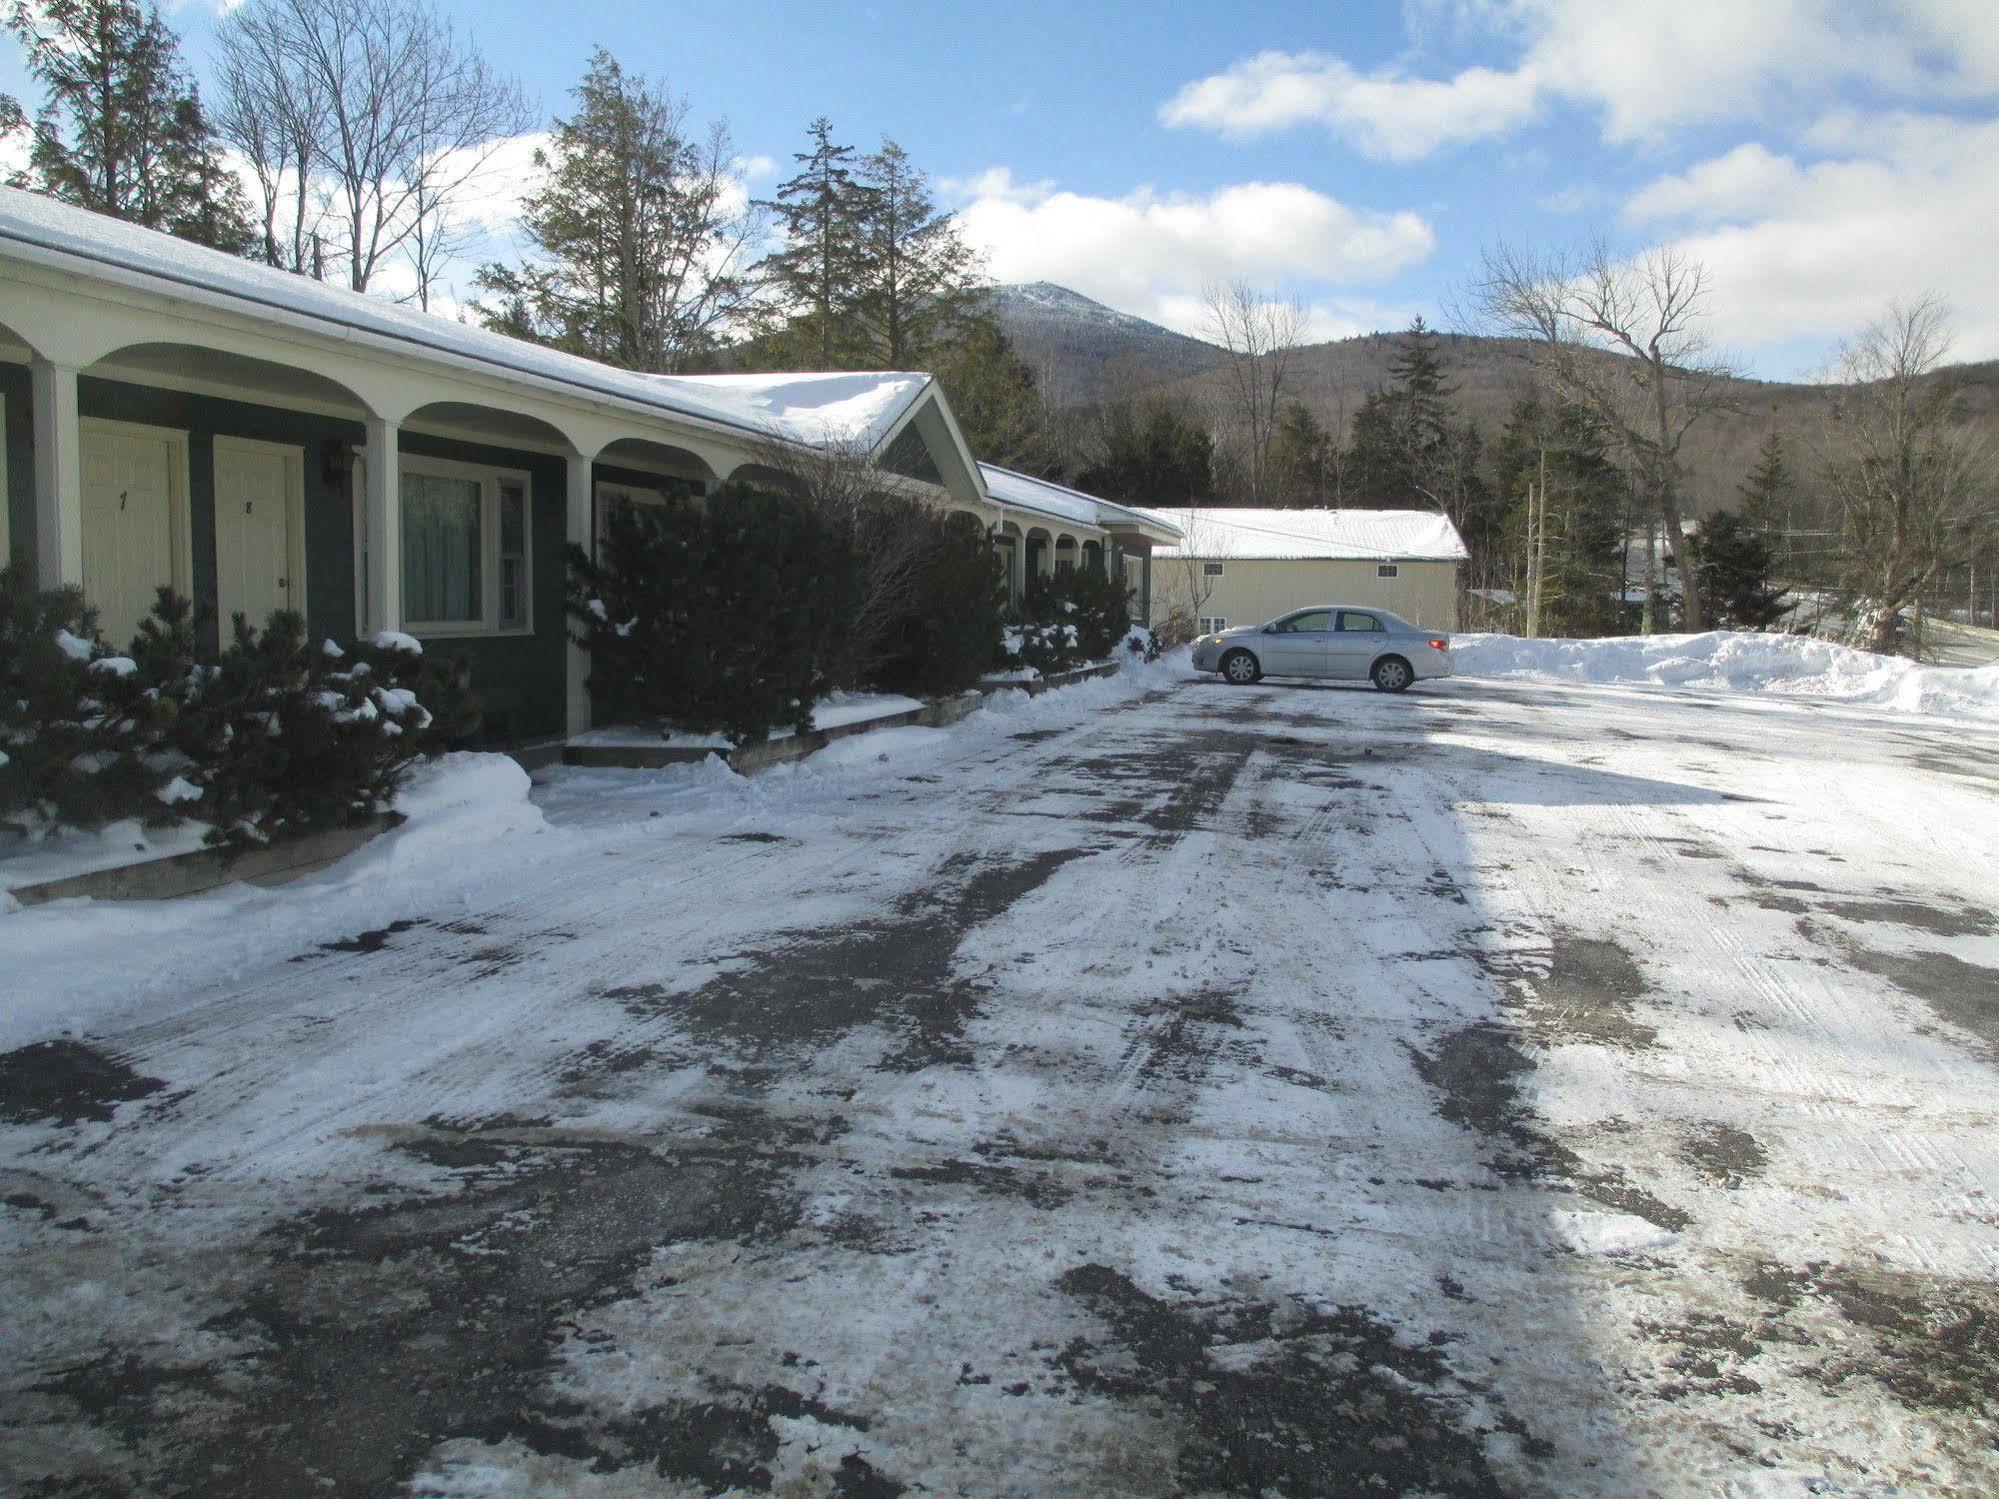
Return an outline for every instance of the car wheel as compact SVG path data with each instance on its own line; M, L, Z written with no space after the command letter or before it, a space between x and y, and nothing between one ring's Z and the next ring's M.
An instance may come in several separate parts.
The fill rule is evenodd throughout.
M1395 693L1403 692L1413 681L1413 672L1407 661L1397 656L1387 656L1376 662L1371 673L1372 682L1381 691Z
M1259 680L1262 674L1256 658L1248 651L1238 649L1227 654L1220 663L1220 671L1226 680L1235 685L1250 685Z

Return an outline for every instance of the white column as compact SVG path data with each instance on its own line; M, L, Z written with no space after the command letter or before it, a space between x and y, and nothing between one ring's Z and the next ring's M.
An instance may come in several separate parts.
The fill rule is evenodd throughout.
M592 459L572 453L567 459L566 540L594 557L594 492ZM567 733L581 734L590 727L590 703L587 688L589 653L576 639L564 616L564 626L566 639Z
M1026 585L1026 540L1024 528L1014 533L1011 555L1012 578L1011 583L1011 600L1018 605L1024 598Z
M80 426L77 408L77 369L36 358L32 362L31 384L34 433L36 529L36 581L43 588L82 583L82 484Z
M371 415L366 421L366 452L364 485L359 508L364 537L365 574L362 619L363 632L371 636L381 631L401 629L402 618L399 424Z

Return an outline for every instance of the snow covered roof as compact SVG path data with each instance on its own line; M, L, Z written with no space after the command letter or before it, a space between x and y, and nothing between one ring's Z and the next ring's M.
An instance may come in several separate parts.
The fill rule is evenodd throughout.
M1173 523L1182 531L1184 540L1157 555L1208 559L1277 560L1346 559L1460 562L1469 557L1463 542L1449 518L1433 512L1405 510L1228 508L1147 511Z
M0 187L0 249L30 247L91 264L92 274L105 281L157 290L169 282L172 294L326 325L349 337L357 333L597 396L622 400L669 414L814 447L845 440L876 447L930 383L930 376L915 372L666 376L620 370L373 296L252 262L21 190Z
M983 462L979 467L989 495L1001 504L1026 510L1054 519L1094 527L1137 526L1161 534L1179 535L1177 526L1160 515L1107 501L1086 493Z

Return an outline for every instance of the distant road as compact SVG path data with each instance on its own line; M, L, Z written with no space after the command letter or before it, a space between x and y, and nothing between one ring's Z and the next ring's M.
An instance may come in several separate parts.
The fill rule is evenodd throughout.
M1970 666L1982 666L1999 659L1999 630L1944 621L1933 621L1931 625L1939 664Z

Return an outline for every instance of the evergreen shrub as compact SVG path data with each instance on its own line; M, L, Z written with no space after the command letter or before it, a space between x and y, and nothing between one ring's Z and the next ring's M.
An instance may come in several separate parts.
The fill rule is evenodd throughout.
M0 751L0 819L19 832L98 827L129 817L156 828L195 818L210 825L207 842L238 848L366 821L391 803L413 763L471 735L480 713L453 663L424 655L414 640L390 633L363 644L310 643L300 615L280 610L260 632L236 615L229 644L218 652L202 646L190 602L165 589L124 656L113 655L95 636L95 616L74 588L37 592L14 568L0 575Z
M907 502L903 524L910 528L914 566L908 596L886 624L881 654L869 685L913 695L944 695L970 688L990 666L1003 629L1006 600L1004 568L982 526L964 514L944 514L915 502Z
M1120 580L1089 568L1070 568L1029 580L1016 623L1008 630L1002 660L1008 667L1028 667L1044 677L1110 657L1130 631L1131 588Z
M97 615L76 586L37 592L18 566L0 571L0 826L21 834L53 825L93 828L128 818L156 827L177 821L173 808L157 796L166 778L151 754L173 709L142 681L131 658L113 656L96 638Z
M668 723L682 730L723 733L735 744L762 739L780 725L808 732L813 703L834 686L861 585L856 553L847 535L814 506L794 497L731 483L701 501L670 496L663 504L619 507L608 515L600 559L571 547L568 604L580 642L590 649L592 699L603 721Z

